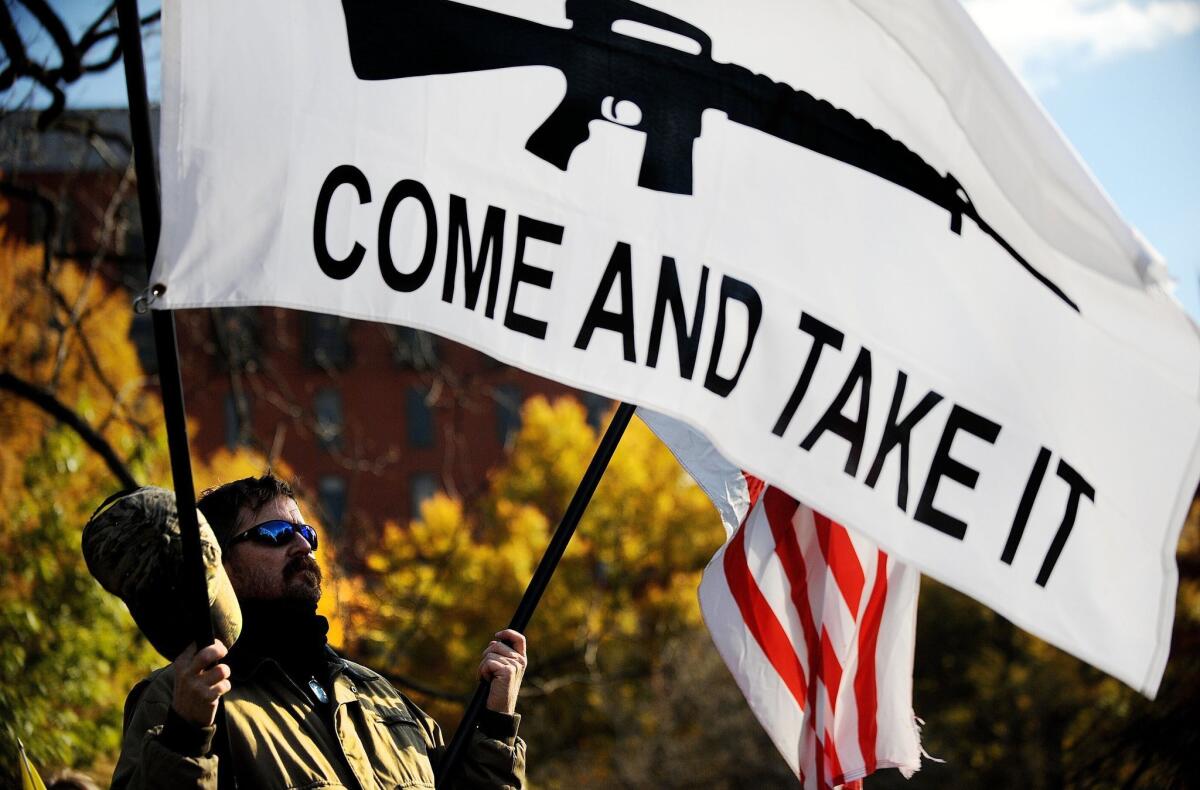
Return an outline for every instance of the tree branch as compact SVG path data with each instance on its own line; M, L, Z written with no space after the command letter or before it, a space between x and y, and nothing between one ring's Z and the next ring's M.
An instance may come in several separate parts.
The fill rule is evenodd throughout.
M0 43L9 57L9 62L0 74L0 90L5 90L21 79L29 79L41 85L50 95L50 105L39 113L37 124L39 131L46 131L65 111L65 86L77 81L85 74L105 71L121 59L120 45L114 42L110 50L98 61L88 62L87 57L97 45L117 36L118 26L103 27L115 9L115 2L109 4L89 26L78 42L73 41L60 16L45 0L19 0L49 37L59 54L60 64L53 67L35 63L30 60L25 44L16 28L7 4L0 5ZM139 20L142 26L161 20L161 11L156 11Z
M101 365L98 357L86 333L79 326L82 317L68 324L64 331L69 327L75 327L75 334L78 339L86 360L100 383L112 400L114 411L118 409L124 412L126 422L133 427L145 438L149 438L149 430L148 426L136 418L127 408L122 405L123 399L117 388L108 378ZM49 289L53 298L60 308L70 313L71 309L62 293L52 285L48 285Z
M67 82L72 82L80 76L81 70L80 55L58 14L51 9L44 0L22 0L22 4L34 16L51 38L60 54L61 64L58 68L48 71L51 76L59 77Z
M7 5L0 4L0 44L8 58L9 64L0 75L0 90L6 90L12 86L18 74L23 73L29 66L28 57Z
M408 689L429 697L458 704L464 706L469 702L470 694L457 694L434 688L414 680L406 676L388 672L380 672L387 680L395 686Z
M125 464L105 438L98 433L75 412L60 401L52 394L6 371L0 373L0 390L5 390L33 404L52 417L71 428L83 439L85 443L103 459L110 470L125 488L135 488L139 485Z

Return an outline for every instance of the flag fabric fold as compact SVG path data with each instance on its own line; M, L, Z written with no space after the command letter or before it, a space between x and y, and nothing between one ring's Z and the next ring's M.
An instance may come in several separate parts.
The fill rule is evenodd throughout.
M789 765L809 788L827 788L858 780L880 768L894 767L909 775L920 767L920 749L911 700L918 571L889 557L874 544L729 463L699 432L672 418L643 409L638 412L710 498L721 515L729 539L707 566L700 588L702 613L718 650L754 712Z

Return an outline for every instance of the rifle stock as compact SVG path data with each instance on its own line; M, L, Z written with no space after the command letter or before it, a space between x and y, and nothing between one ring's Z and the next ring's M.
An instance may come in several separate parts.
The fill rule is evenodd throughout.
M549 65L565 71L570 58L571 32L450 0L343 0L352 66L358 78L364 80L386 80L493 70L520 66Z

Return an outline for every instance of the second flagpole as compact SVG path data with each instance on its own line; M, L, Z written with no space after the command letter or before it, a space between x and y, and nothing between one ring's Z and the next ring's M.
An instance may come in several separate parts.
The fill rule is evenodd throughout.
M524 632L564 553L636 409L632 404L620 403L543 556L539 563L508 627L513 630ZM465 747L485 706L490 685L487 681L481 681L467 707L463 717L438 766L436 780L437 787L449 786L460 761Z

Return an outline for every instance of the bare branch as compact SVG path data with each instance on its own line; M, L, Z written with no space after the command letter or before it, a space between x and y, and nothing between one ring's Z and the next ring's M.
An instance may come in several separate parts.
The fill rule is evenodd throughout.
M117 5L117 0L113 0L109 4L86 29L80 39L79 46L85 50L89 49L97 39L101 26L113 16Z
M123 487L135 488L139 485L128 468L105 438L98 433L74 411L61 402L52 394L8 372L0 372L0 390L5 390L36 406L44 412L75 431L85 443L103 459L110 470L118 479Z
M6 5L0 4L0 44L9 58L9 65L0 74L0 90L6 90L14 84L17 75L22 73L29 68L29 60L23 43L20 38L9 10Z
M50 105L39 113L37 124L39 131L45 131L64 113L66 103L64 88L86 74L106 71L121 59L120 43L114 40L111 47L99 60L88 61L89 56L96 47L117 36L118 28L115 24L105 25L115 9L115 2L109 4L89 26L77 42L73 41L60 16L45 0L19 0L49 36L59 54L60 64L53 67L35 63L30 58L7 6L0 6L0 42L9 57L9 64L0 74L0 91L12 87L18 80L25 79L35 82L50 94ZM156 11L139 20L142 26L153 24L161 20L161 11Z
M119 409L124 415L126 422L135 429L144 437L149 437L149 429L147 425L136 418L125 402L125 398L109 380L102 367L98 357L86 333L82 331L76 326L76 336L89 366L102 386L112 399L114 413ZM58 289L52 286L48 286L52 296L60 309L70 310L70 306L65 297ZM82 323L87 314L81 314L78 319L78 323Z
M403 675L387 672L380 672L384 677L395 686L415 691L428 697L454 703L465 706L469 702L470 695L457 694L435 688L419 682Z
M132 144L127 134L120 133L100 127L94 118L87 115L73 115L60 121L55 128L55 132L74 134L84 138L109 165L115 169L124 165L125 161L115 161L113 152L107 147L111 145L118 146L124 150L126 160L132 152ZM107 144L102 149L98 143Z
M50 70L48 74L69 82L77 80L81 73L81 64L79 53L59 16L42 0L20 0L26 8L34 16L51 38L60 54L61 64L57 69Z
M79 46L86 51L95 45L107 39L118 36L118 27L114 25L103 30L98 30L99 25L116 6L115 2L110 5L108 10L93 25L93 29L89 29L80 40ZM140 26L144 28L161 20L161 11L155 11L140 19Z

